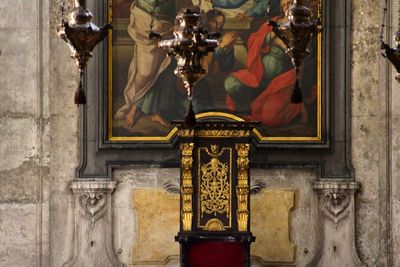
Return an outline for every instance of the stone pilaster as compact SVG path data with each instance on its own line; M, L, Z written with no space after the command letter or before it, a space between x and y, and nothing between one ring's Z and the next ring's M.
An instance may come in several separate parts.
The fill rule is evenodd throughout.
M116 182L108 180L76 180L72 182L70 187L74 195L75 215L74 251L69 260L62 267L81 267L85 266L108 267L123 266L123 264L119 263L114 253L112 245L112 210L111 195L116 187Z
M355 219L354 208L355 210L354 196L359 188L359 183L350 181L330 180L325 181L318 181L314 183L314 189L318 195L319 199L320 218L319 241L319 248L313 260L308 266L313 267L334 267L341 266L352 267L365 266L361 261L358 256L355 245Z

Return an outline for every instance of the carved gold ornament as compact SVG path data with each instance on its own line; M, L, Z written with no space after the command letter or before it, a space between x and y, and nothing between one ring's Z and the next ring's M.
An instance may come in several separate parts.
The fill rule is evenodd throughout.
M183 143L180 147L181 152L182 156L181 160L182 182L181 188L182 204L182 225L184 231L192 231L192 216L193 218L192 201L193 188L192 179L192 171L193 157L192 159L194 144L192 143Z
M215 218L208 220L205 227L205 230L212 231L224 231L225 229L223 224L219 219Z
M183 137L196 137L194 136L203 137L219 138L230 137L250 137L251 135L251 131L249 130L201 130L197 131L190 129L182 129L178 131L178 136Z
M214 214L215 217L217 214L225 214L229 217L230 204L230 184L228 174L228 165L220 162L217 158L212 158L209 163L204 164L201 168L201 191L200 195L201 207L201 217L204 213L209 214Z
M248 207L249 189L248 180L249 158L248 158L250 146L249 144L236 144L235 148L237 152L238 156L237 162L238 170L238 183L236 191L238 201L237 218L239 231L247 231L248 225L249 212Z
M194 137L194 134L196 132L192 129L182 129L178 130L178 131L177 135L181 137Z
M198 227L202 228L209 231L221 231L231 227L232 185L231 169L232 165L232 148L221 148L215 144L208 147L202 147L198 149L198 156L199 160L198 167L198 175L199 179L198 186ZM205 218L206 221L209 216L222 216L225 216L229 220L225 223L216 218L211 218L204 224L200 223L200 218ZM201 151L203 151L212 158L205 162L201 160ZM229 157L226 162L221 162L221 155L228 153ZM221 227L217 226L217 221L221 223Z

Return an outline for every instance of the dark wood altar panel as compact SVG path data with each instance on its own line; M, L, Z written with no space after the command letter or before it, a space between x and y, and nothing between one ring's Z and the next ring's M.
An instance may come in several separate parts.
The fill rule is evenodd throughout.
M337 1L327 1L323 8L323 25L321 57L322 62L321 71L321 86L324 92L321 96L321 138L317 140L299 141L289 139L285 140L273 140L265 141L256 134L253 140L255 147L252 157L252 167L304 167L319 168L321 178L351 178L351 172L349 166L349 152L350 142L349 135L350 125L349 114L350 108L349 87L350 74L349 70L350 60L349 35L350 22L350 1L341 0ZM77 176L82 178L101 177L110 177L112 168L123 165L132 164L150 164L165 167L178 167L178 153L176 147L176 138L174 137L169 141L140 140L136 141L122 140L115 142L109 139L109 109L108 74L107 65L109 53L106 42L96 48L93 59L89 65L87 73L86 88L89 102L87 106L81 106L81 162L77 170ZM95 1L88 1L88 5L95 15L96 23L100 24L108 20L108 4ZM230 116L225 120L233 120Z

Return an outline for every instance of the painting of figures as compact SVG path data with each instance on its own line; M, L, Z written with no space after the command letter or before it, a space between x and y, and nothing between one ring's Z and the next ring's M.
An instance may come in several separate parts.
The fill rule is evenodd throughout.
M291 0L125 0L111 0L109 18L114 27L108 43L108 137L110 141L154 142L167 141L173 136L173 126L170 121L183 120L188 104L183 84L174 74L176 63L175 59L167 56L166 51L158 47L158 40L148 38L150 30L160 33L163 39L171 39L176 13L184 7L199 6L205 18L203 27L209 32L221 32L218 46L214 52L208 54L204 64L208 74L195 85L193 105L195 112L202 118L209 116L230 119L261 122L255 131L260 141L307 141L321 141L322 90L320 81L321 71L321 35L315 37L309 47L310 52L303 65L300 76L300 84L303 100L300 104L291 103L291 96L295 83L296 76L290 59L285 52L287 47L275 34L266 19L267 10L269 5L269 18L279 23L286 23L285 11L293 4ZM315 17L318 17L319 0L310 0L309 5Z

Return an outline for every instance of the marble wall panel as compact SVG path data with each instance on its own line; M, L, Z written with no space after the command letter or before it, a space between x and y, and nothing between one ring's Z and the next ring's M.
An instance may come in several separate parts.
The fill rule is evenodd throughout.
M130 226L135 230L132 255L132 261L134 265L145 265L156 262L163 265L173 259L177 259L179 254L179 244L174 242L173 238L179 231L179 194L171 194L162 189L155 188L151 189L136 189L132 190L132 205L135 212L135 219L131 221L126 221L126 227ZM256 236L257 242L251 245L251 253L256 261L263 263L282 262L292 263L295 261L294 252L294 245L289 239L289 235L291 231L290 222L290 212L294 206L295 190L283 190L279 189L269 190L264 189L257 194L251 196L251 231ZM127 233L123 228L125 240L128 232Z
M286 188L297 188L295 203L295 208L291 213L291 225L290 240L295 246L295 257L297 266L306 266L313 258L318 249L318 244L321 240L318 234L318 229L319 215L317 195L313 192L313 183L317 178L317 173L313 170L302 170L294 169L290 170L276 169L272 169L268 170L264 169L252 169L250 176L253 181L258 180L264 182L267 189Z

